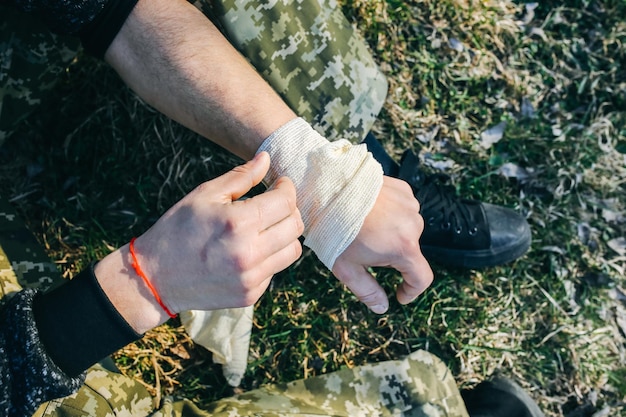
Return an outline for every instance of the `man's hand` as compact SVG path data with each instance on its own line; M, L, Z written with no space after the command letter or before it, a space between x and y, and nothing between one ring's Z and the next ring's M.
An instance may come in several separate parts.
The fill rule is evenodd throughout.
M383 289L366 269L370 267L382 266L395 268L402 274L403 280L396 293L398 301L402 304L407 304L413 300L429 286L433 279L433 273L428 263L422 254L419 245L419 240L425 224L419 213L419 204L408 185L403 181L384 176L384 183L373 208L367 217L357 237L351 244L337 259L333 267L333 273L364 303L374 312L382 315L388 308L388 299Z
M165 302L176 311L195 309L210 310L251 305L263 294L274 274L284 269L300 257L302 250L298 239L304 228L296 203L296 193L291 181L286 178L280 179L272 190L252 198L241 201L236 201L261 181L269 166L268 154L261 154L257 158L214 180L201 185L170 209L154 226L138 239L136 245L140 263L163 294Z
M262 180L269 167L268 153L260 153L250 162L196 188L171 208L145 233L135 240L135 249L139 264L169 309L175 312L194 309L207 310L248 306L256 302L267 288L273 275L286 268L301 256L302 250L298 237L302 234L304 226L296 205L296 190L288 178L280 178L271 190L248 199L237 200ZM129 247L125 246L96 265L95 273L101 285L118 310L137 331L142 332L165 321L167 317L130 266Z

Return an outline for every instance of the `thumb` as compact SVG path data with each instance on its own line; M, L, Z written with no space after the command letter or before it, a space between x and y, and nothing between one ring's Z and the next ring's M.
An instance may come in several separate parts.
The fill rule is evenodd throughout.
M242 165L237 166L227 173L219 177L215 180L216 186L220 187L222 196L229 201L235 201L244 195L252 188L257 185L262 181L268 170L270 165L270 160L268 152L259 152L253 159Z
M384 290L367 270L363 266L342 262L338 260L333 267L333 272L337 278L347 286L361 302L362 302L372 311L377 314L382 314L386 312L389 306L389 302Z

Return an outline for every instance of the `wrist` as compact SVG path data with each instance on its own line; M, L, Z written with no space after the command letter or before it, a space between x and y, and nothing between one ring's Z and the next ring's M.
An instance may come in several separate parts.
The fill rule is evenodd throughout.
M143 333L165 322L170 318L155 298L151 290L140 276L136 272L132 266L133 262L128 243L98 262L94 268L95 276L103 290L113 305L134 330L139 333Z
M353 145L346 140L329 141L323 137L301 118L291 120L267 138L257 152L266 151L270 155L271 165L265 180L266 184L271 186L277 179L283 176L290 178L296 188L297 202L305 227L304 233L305 239L304 244L312 249L328 269L332 270L335 261L347 248L353 242L374 205L383 184L383 173L380 165L367 150L365 145Z

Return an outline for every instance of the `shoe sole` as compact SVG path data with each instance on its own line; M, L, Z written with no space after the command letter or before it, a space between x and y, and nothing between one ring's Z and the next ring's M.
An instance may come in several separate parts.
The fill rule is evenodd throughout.
M545 415L531 396L525 391L515 382L505 377L496 377L496 378L482 382L472 389L466 390L462 390L461 394L470 416L495 417L506 417L510 416L527 417L545 417Z
M515 260L522 256L529 250L531 243L531 234L529 228L519 239L512 244L502 248L494 249L473 250L451 249L426 245L420 246L425 257L430 262L434 262L446 266L451 266L472 269L477 269L491 267L506 264Z
M536 403L526 391L513 381L502 377L496 377L491 382L497 389L509 393L520 401L526 409L527 415L534 417L545 417L545 415Z

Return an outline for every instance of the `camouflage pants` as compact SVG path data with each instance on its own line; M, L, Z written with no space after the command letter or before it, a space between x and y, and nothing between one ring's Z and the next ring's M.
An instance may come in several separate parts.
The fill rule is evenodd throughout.
M319 0L278 1L271 3L226 0L222 2L195 1L196 6L215 19L226 35L292 108L330 139L341 137L358 141L368 132L385 99L387 84L364 44L345 19L334 2ZM152 398L140 383L98 364L88 371L85 384L75 395L46 403L37 411L36 416L280 416L300 415L366 416L468 416L451 373L439 359L422 350L404 359L359 367L286 384L269 386L215 402L205 410L200 410L189 401L166 399L158 409L154 409ZM76 40L50 34L27 17L0 5L0 12L4 18L0 25L0 144L9 136L16 126L54 85L56 78L76 55L79 46ZM0 299L26 286L46 289L63 282L58 271L16 216L8 202L0 196Z

